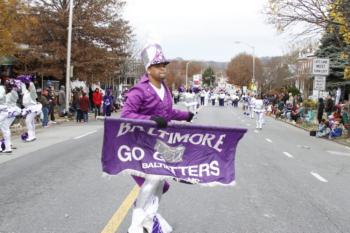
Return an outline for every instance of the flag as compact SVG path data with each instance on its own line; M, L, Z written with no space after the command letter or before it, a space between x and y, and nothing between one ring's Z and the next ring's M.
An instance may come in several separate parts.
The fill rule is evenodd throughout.
M102 152L102 165L103 171L111 175L116 175L122 172L143 177L151 175L160 179L175 179L175 180L204 185L233 185L235 182L235 154L237 145L248 129L221 127L196 125L188 124L170 123L167 128L162 129L158 129L153 121L118 118L106 118L104 124L104 138Z

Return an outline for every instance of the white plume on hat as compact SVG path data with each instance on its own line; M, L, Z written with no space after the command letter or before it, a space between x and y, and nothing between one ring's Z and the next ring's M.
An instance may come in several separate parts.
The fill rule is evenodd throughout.
M146 69L153 65L160 64L169 64L170 62L170 61L166 59L163 53L161 46L159 44L153 43L155 44L150 44L145 47L142 51L141 54L141 58Z

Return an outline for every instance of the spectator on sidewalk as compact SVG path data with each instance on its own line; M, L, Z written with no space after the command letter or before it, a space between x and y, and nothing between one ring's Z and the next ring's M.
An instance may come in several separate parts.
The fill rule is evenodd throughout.
M104 116L111 116L111 114L113 110L114 106L113 107L114 99L114 95L113 97L111 89L107 89L106 93L103 98L103 112Z
M334 106L334 102L331 97L332 96L328 95L326 100L325 109L326 114L327 112L327 117L331 115L333 111Z
M323 115L325 107L324 103L323 98L319 98L317 109L317 115L318 123L320 123L323 118Z
M82 95L83 90L79 88L77 94L77 100L78 102L76 106L77 107L76 110L76 120L77 122L81 122L81 121L83 118L82 112L80 106L80 99Z
M335 121L333 125L329 134L329 139L333 139L337 137L340 137L342 134L342 128L340 127L340 123L339 121Z
M55 117L54 113L55 111L55 107L57 103L57 98L55 92L54 86L50 86L49 90L48 91L48 98L50 105L49 112L50 118L50 122L48 123L56 123L55 121Z
M350 131L349 133L350 127L349 111L349 107L347 106L342 106L341 113L341 125L342 123L344 127L347 131L347 137L350 137Z
M50 105L48 98L48 90L46 89L45 88L42 92L41 96L39 100L39 101L42 105L42 110L43 116L42 125L43 127L47 127L48 125L48 117L49 113Z
M100 111L102 102L102 95L99 89L100 88L96 88L93 94L93 100L95 111L95 119L96 117L101 115Z
M91 85L89 87L89 91L88 95L89 99L89 102L90 106L89 104L90 110L90 111L94 111L93 95L94 90L93 92Z
M282 99L278 102L275 113L276 118L281 118L283 115L285 107L285 104Z
M79 122L81 118L80 106L79 105L80 94L80 90L79 88L75 88L73 91L72 109L72 111L75 113L76 117L76 122Z
M325 119L321 119L321 120L318 126L318 130L316 132L316 137L324 137L328 136L328 135L330 131L330 129L328 127L328 123Z
M299 103L301 104L297 104L292 108L291 115L291 119L296 122L298 122L298 120L303 119L304 115L304 110L303 103Z
M86 92L82 91L82 95L79 99L79 104L82 118L85 123L89 122L88 121L89 104L89 99L86 94ZM81 119L79 119L79 122L81 122Z
M58 96L59 113L60 118L61 117L63 117L67 114L65 112L66 104L66 99L65 86L62 85L60 88L60 90Z
M341 111L341 107L340 105L336 105L335 108L335 110L332 114L335 120L337 121L341 121L341 116L342 118Z

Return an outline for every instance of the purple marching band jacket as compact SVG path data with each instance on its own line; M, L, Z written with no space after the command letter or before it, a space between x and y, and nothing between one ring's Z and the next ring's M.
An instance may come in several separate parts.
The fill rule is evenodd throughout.
M170 91L167 86L163 83L165 90L165 94L163 102L159 97L155 91L149 83L149 79L147 74L144 74L139 82L133 87L129 91L127 95L127 99L125 104L122 110L121 117L124 118L139 119L150 120L151 116L157 115L165 118L168 122L172 120L187 120L189 116L189 112L173 109L172 98ZM140 187L144 183L145 179L141 177L133 176L134 179ZM169 188L169 183L165 182L163 189L164 194Z

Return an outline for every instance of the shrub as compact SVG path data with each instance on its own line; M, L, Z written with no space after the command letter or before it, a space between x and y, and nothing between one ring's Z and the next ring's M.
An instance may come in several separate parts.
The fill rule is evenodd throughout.
M293 96L299 95L300 93L299 89L295 88L297 87L292 86L287 88L288 93L292 93Z
M311 99L307 99L303 101L303 104L305 108L314 109L318 108L317 107L317 102Z

